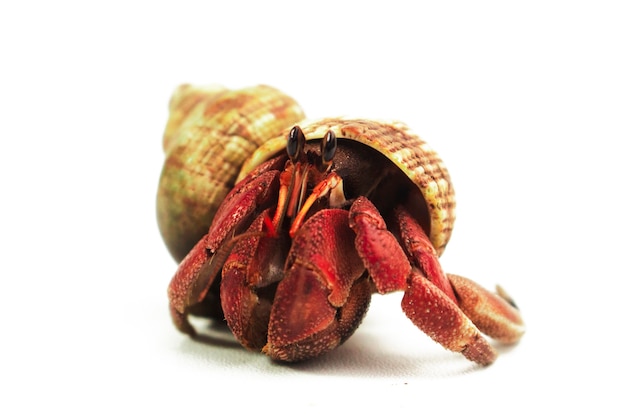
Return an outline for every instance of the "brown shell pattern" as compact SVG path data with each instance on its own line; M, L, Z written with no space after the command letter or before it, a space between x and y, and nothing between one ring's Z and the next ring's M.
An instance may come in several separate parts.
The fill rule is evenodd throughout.
M304 118L304 113L295 100L276 89L263 85L237 90L229 90L220 86L202 87L182 85L174 93L170 102L170 116L164 133L163 144L166 157L159 184L157 196L157 217L160 230L167 247L174 258L179 262L208 230L214 215L221 202L233 186L241 166L246 158L268 139L276 136Z
M430 218L430 237L439 254L443 251L450 237L455 217L455 203L454 192L447 170L439 157L430 146L401 122L338 118L330 118L314 121L305 120L304 112L295 100L276 89L262 85L236 90L230 90L220 86L201 87L183 84L175 92L170 101L170 114L163 138L163 146L166 156L157 192L157 220L165 243L174 258L179 262L208 230L216 210L232 187L254 167L284 150L289 129L298 123L308 139L321 138L329 130L333 130L337 137L354 140L374 148L389 158L417 185L425 200Z
M430 219L430 238L439 255L442 254L450 238L455 218L455 195L448 171L438 154L424 141L404 124L396 121L380 121L361 119L328 118L314 121L303 121L299 125L308 139L322 138L328 130L332 130L338 138L351 139L374 148L386 156L406 174L419 188L426 202ZM242 178L256 166L270 158L285 147L287 131L268 141L253 153L243 166L238 179Z

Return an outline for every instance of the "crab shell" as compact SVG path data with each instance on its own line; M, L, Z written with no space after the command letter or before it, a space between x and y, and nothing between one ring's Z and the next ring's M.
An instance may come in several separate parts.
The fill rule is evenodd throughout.
M163 139L163 146L166 156L159 182L157 197L157 221L165 244L176 261L180 262L198 240L206 233L221 202L234 185L241 166L246 158L263 143L304 118L304 113L296 101L278 90L268 86L262 85L236 90L230 90L220 86L199 87L186 84L178 87L171 98L169 109L170 113Z
M425 204L418 203L418 211L424 211L428 214L419 217L421 226L425 229L439 256L442 254L451 236L455 217L455 195L448 171L437 153L424 141L404 124L396 121L378 121L362 119L334 118L328 118L314 121L303 121L298 124L308 140L322 138L329 130L333 131L339 140L352 140L368 146L380 152L397 166L418 188ZM269 140L259 147L245 162L239 174L237 181L241 180L260 164L284 151L286 142L287 132L283 132L278 136Z

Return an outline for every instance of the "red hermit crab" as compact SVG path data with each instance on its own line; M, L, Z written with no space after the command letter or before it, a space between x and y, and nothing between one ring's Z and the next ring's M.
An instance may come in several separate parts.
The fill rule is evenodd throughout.
M188 319L189 315L224 318L237 340L248 349L260 351L280 361L296 361L316 357L338 346L353 334L367 311L372 293L403 291L402 308L412 322L441 345L485 366L493 362L498 354L481 333L508 344L517 341L525 330L516 305L501 291L492 294L467 278L444 273L438 259L449 240L455 216L454 193L447 170L436 153L402 123L340 118L306 121L294 100L267 86L237 91L196 89L185 85L175 94L165 140L168 157L162 174L158 198L159 223L168 247L175 257L184 257L168 288L171 315L178 330L193 336L196 332ZM222 186L219 193L210 184Z

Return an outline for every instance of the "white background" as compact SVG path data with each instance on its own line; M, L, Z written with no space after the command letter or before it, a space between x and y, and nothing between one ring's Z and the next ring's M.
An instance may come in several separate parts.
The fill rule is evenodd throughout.
M580 412L584 415L623 415L624 341L624 262L623 143L626 138L625 14L618 2L582 2L524 1L515 5L485 1L416 3L318 1L304 4L265 2L68 2L5 2L0 6L0 250L0 415L52 414L81 415L212 415L244 412L259 415L337 415L336 410L414 415L519 415ZM182 82L220 83L232 89L266 82L297 98L310 117L353 115L404 120L439 152L451 171L458 197L456 229L442 261L446 270L470 276L488 287L501 283L520 304L529 331L514 349L504 349L496 363L484 370L434 344L406 319L399 308L401 294L375 297L364 324L344 346L318 360L292 366L277 365L261 355L245 351L229 342L201 345L175 331L167 313L166 287L176 267L161 241L155 218L155 193L163 157L161 141L170 93Z

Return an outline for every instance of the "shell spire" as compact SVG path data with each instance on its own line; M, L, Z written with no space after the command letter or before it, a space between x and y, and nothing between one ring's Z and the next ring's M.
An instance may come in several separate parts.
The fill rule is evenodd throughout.
M186 84L177 88L170 101L170 113L163 137L163 146L166 156L160 178L157 196L157 219L162 236L172 256L178 261L182 260L192 247L208 230L217 209L224 198L234 185L241 166L248 156L268 139L277 136L281 131L304 119L304 113L296 101L275 88L263 85L236 90L230 90L220 86L198 87Z

